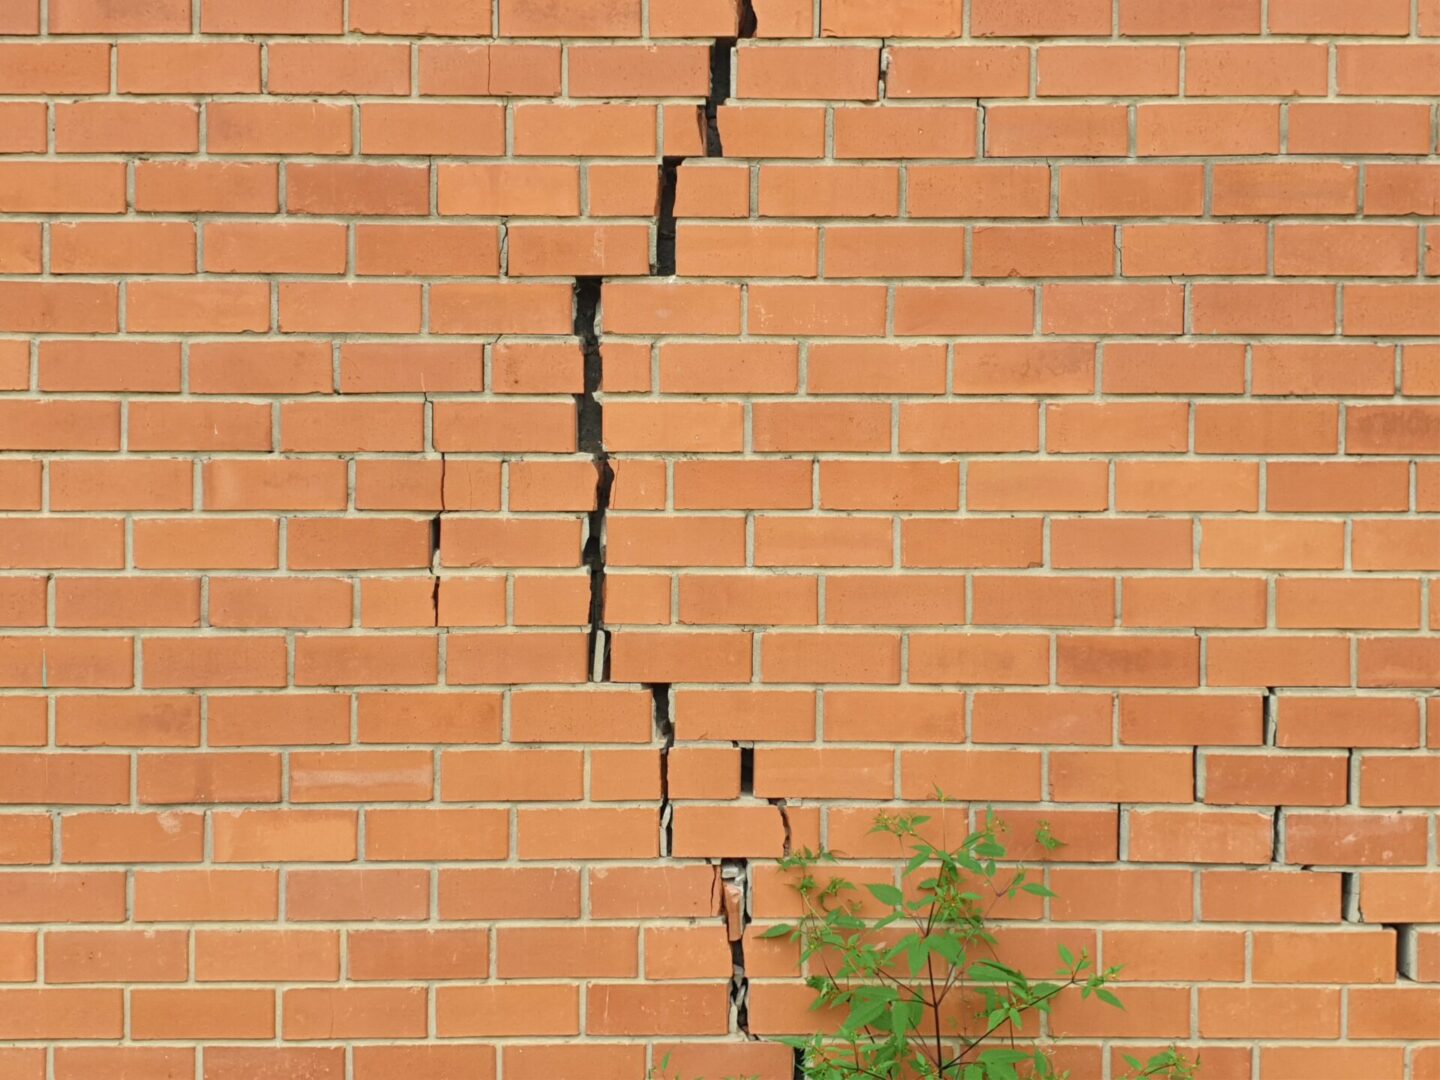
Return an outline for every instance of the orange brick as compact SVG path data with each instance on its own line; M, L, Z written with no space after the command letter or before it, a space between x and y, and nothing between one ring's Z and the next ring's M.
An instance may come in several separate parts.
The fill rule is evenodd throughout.
M738 49L737 96L743 99L854 100L875 100L878 96L878 49L873 46L833 46L800 48L783 45L751 45Z
M254 930L198 930L194 937L194 954L197 981L335 981L340 973L340 936L332 931L287 930L279 931Z

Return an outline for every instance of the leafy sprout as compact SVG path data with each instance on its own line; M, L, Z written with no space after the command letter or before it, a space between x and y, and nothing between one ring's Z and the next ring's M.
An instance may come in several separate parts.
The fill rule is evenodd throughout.
M955 846L931 842L920 830L932 820L924 814L879 815L871 832L893 836L904 860L899 883L868 883L863 895L852 881L820 870L839 862L831 852L805 850L780 860L802 902L799 922L774 926L761 936L797 942L815 998L811 1009L833 1011L840 1019L835 1033L781 1040L801 1052L805 1080L1060 1080L1047 1045L1037 1042L1041 1019L1050 1015L1054 1002L1069 991L1120 1009L1124 1005L1108 987L1120 969L1097 969L1088 953L1058 946L1058 966L1050 978L1034 980L1001 960L989 921L997 904L1025 895L1045 899L1055 895L1026 868L1005 869L1004 825L988 811L981 826ZM1132 1079L1190 1080L1198 1067L1173 1047L1144 1061L1126 1057ZM1046 854L1063 846L1041 821L1034 840Z

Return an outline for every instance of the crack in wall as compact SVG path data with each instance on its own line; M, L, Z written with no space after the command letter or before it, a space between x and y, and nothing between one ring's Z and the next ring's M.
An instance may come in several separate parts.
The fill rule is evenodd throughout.
M1342 871L1341 876L1341 913L1342 921L1356 923L1363 922L1363 916L1360 891L1360 874L1355 871Z
M668 683L646 684L652 696L656 734L661 743L660 756L660 808L659 817L660 839L660 852L662 859L671 857L673 850L673 809L670 796L669 757L676 740L675 728L671 714L670 691L672 687Z
M1395 967L1397 979L1404 981L1418 982L1419 946L1418 927L1408 923L1385 923L1384 926L1394 931L1396 935L1396 952Z
M655 257L652 267L652 276L670 277L676 273L677 263L677 234L676 207L679 167L686 159L682 157L664 157L659 172L659 194Z
M740 0L736 36L716 39L711 50L710 75L710 87L704 108L704 120L706 157L716 158L724 156L723 143L719 127L718 110L729 99L732 87L735 50L738 41L755 37L758 29L758 21L752 0Z
M429 566L432 582L430 601L432 610L432 627L441 628L440 613L440 602L442 561L443 517L448 510L446 486L448 465L447 454L439 452L440 468L439 507L429 522L430 559ZM433 434L434 416L434 404L427 391L423 396L429 415Z
M604 441L604 370L600 326L603 277L576 277L574 285L574 331L583 356L583 392L577 395L577 451L590 456L596 471L596 486L582 559L589 572L589 682L611 681L611 642L605 622L607 567L607 517L611 506L615 475ZM734 1030L750 1040L748 1008L749 983L744 949L745 933L751 918L751 886L748 859L723 859L716 868L711 907L725 919L732 963L729 993ZM716 39L711 49L710 90L699 116L707 157L724 157L718 110L731 94L737 40L754 37L759 27L752 0L740 0L736 37ZM674 842L669 766L676 739L669 683L643 683L650 694L656 738L659 742L659 849L661 859L673 858ZM677 271L677 204L679 172L685 156L666 156L659 165L655 250L650 276L672 277ZM741 784L744 794L753 795L754 749L741 749ZM779 812L784 832L783 853L791 854L792 832L785 799L768 799ZM439 514L432 524L433 559L439 559ZM794 1076L802 1077L803 1056L796 1051ZM508 247L506 231L502 228L502 252ZM435 601L438 621L438 574Z
M588 520L588 533L582 556L590 578L590 595L588 616L590 682L607 682L610 678L609 636L604 626L606 575L606 527L613 489L614 473L603 441L603 361L599 327L602 281L599 277L576 278L574 289L574 332L580 343L583 359L583 393L577 396L577 446L580 452L590 455L596 472L595 494Z
M749 1032L748 999L749 983L745 952L745 935L752 920L749 859L724 859L719 870L722 892L722 915L725 919L732 961L732 974L729 987L731 1013L736 1031L750 1040L758 1039Z
M780 816L783 829L783 839L782 854L787 857L793 853L793 839L792 824L789 817L787 800L783 798L770 798L766 801L776 808Z

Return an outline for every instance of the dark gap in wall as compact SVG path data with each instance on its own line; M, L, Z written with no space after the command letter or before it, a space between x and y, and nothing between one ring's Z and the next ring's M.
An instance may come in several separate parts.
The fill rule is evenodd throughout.
M1272 856L1271 861L1275 863L1283 863L1283 810L1282 806L1275 806L1272 820Z
M442 523L443 505L441 513L435 515L430 522L430 566L432 579L431 605L432 603L433 625L438 628L440 624L439 608L441 581L439 564L442 536Z
M1277 738L1278 716L1279 703L1275 687L1266 687L1262 703L1263 735L1263 743L1267 746L1275 746Z
M1360 885L1359 873L1355 871L1346 871L1341 873L1341 917L1344 922L1360 922L1364 920L1361 908Z
M758 30L758 20L752 0L741 0L736 37L720 38L714 42L711 52L709 93L704 108L707 157L724 157L724 151L718 123L718 110L730 97L736 45L738 41L755 37Z
M603 279L596 277L576 278L574 289L575 310L574 332L580 343L584 360L584 393L578 397L578 442L580 451L594 455L603 454L603 407L597 396L602 387L603 366L598 325Z
M669 765L669 755L676 741L675 729L671 713L670 691L672 686L666 682L646 685L652 696L652 709L656 733L661 742L660 761L660 857L670 857L673 850L673 811L670 800Z
M429 523L429 546L430 554L429 567L432 578L431 602L432 612L432 626L440 628L441 559L443 515L448 511L446 485L448 461L445 452L440 452L439 457L440 468L439 507ZM433 446L434 430L434 405L428 392L424 392L424 406Z
M755 752L754 747L748 747L740 746L740 792L743 797L750 797L754 795L754 780Z
M774 798L766 800L776 808L780 815L783 828L783 839L782 854L787 857L792 854L793 840L792 827L788 812L788 804L784 798Z
M732 975L730 983L730 998L737 1032L749 1039L756 1039L749 1031L748 1000L748 975L745 953L745 933L751 921L749 862L745 859L724 859L720 870L723 892L723 913L725 917L732 961Z
M742 0L740 7L738 29L738 39L747 39L755 37L758 31L758 18L754 6L753 0Z
M676 252L677 238L676 205L679 167L685 159L681 157L664 157L659 172L659 213L657 225L655 261L652 268L652 275L666 277L676 274L677 258Z
M601 350L599 324L602 282L599 277L576 278L574 289L574 332L580 343L583 359L584 392L577 396L577 443L579 451L591 456L596 472L595 498L588 520L588 534L582 556L590 577L589 632L590 680L604 682L610 679L610 654L607 634L603 626L606 578L605 547L606 520L612 496L614 473L603 443L603 406L600 397L603 385L603 359Z
M730 96L734 50L737 38L722 38L716 40L711 50L710 75L710 90L704 108L706 136L706 157L716 158L724 156L723 144L719 128L718 109Z
M1413 924L1395 923L1382 924L1396 933L1396 958L1395 967L1397 979L1411 982L1418 981L1416 968L1418 959L1418 944L1417 929Z

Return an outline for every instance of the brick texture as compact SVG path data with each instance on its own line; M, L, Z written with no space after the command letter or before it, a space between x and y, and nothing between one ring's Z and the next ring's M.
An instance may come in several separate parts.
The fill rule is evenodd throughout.
M1043 870L1058 899L1006 908L1004 938L1045 973L1058 940L1125 966L1127 1012L1058 1008L1048 1027L1077 1078L1119 1076L1122 1055L1171 1041L1202 1049L1206 1080L1440 1077L1440 157L1440 4L1415 0L5 0L0 5L0 1058L5 1079L638 1080L665 1056L683 1077L789 1079L791 1052L764 1039L812 1024L793 956L757 936L790 908L773 859L824 842L869 881L896 870L865 830L878 809L950 796L953 828L993 805L1024 840L1041 818L1067 843Z

